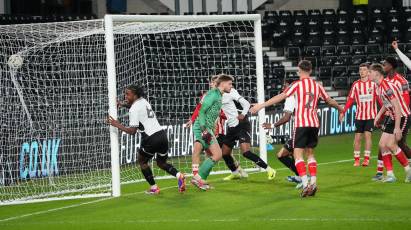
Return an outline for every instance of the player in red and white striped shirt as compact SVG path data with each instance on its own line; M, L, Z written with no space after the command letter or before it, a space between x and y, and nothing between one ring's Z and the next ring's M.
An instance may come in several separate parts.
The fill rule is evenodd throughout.
M354 142L354 166L359 167L360 163L361 141L363 136L365 137L364 160L361 166L368 166L371 152L372 142L372 138L371 134L373 130L374 124L374 120L377 113L377 108L376 103L377 99L376 94L376 84L368 79L369 69L369 64L364 63L359 66L359 71L360 79L354 82L350 90L344 110L344 111L340 116L340 121L342 121L346 112L353 104L355 102L357 106L356 110L355 121L355 126L356 128Z
M303 190L301 194L302 197L310 196L314 196L317 190L316 180L317 164L314 155L314 149L318 142L319 121L317 113L317 105L320 98L332 107L337 108L339 112L343 112L343 108L334 100L328 96L323 87L312 79L310 76L312 69L311 61L303 60L298 64L298 72L300 79L292 84L291 86L282 93L261 104L255 105L250 111L251 113L255 113L265 107L273 105L282 101L286 98L291 96L295 96L296 104L295 109L294 136L293 141L295 163L298 172L303 184ZM304 152L307 157L308 166L311 177L310 181L308 181L305 162L303 156Z
M408 82L402 75L397 72L396 73L397 64L398 66L397 61L394 57L390 56L386 57L383 65L385 73L387 74L385 79L399 87L401 93L404 100L408 107L409 105L410 107L410 98L409 91L410 91ZM403 138L399 141L398 145L404 152L407 155L408 159L411 159L411 150L409 146L408 146L406 142L408 133L408 130L407 131L403 133Z
M385 80L386 80L394 84L399 88L405 102L409 107L410 101L408 81L402 76L395 71L398 65L396 58L389 56L385 58L383 67L386 74L387 74ZM407 155L409 163L411 162L411 150L407 144L408 129L403 131L402 139L398 143L398 145L405 154ZM377 172L373 179L374 181L378 181L383 179L383 163L382 154L380 150L378 157ZM398 45L394 41L392 45L394 49L398 54Z
M382 65L378 64L373 64L370 68L370 79L374 81L378 86L377 91L377 96L383 101L383 106L378 113L375 119L375 124L377 127L380 117L383 116L388 110L389 114L388 119L386 119L382 127L383 132L380 139L379 146L382 153L382 159L387 172L387 177L382 181L384 182L391 183L397 181L393 172L392 159L392 154L394 154L397 159L404 168L406 175L405 182L410 182L411 178L411 169L408 163L408 159L397 143L401 140L403 131L409 128L410 110L403 97L400 89L394 84L384 79L384 71Z
M215 135L220 146L221 147L222 147L224 135L225 135L224 124L225 126L225 120L227 119L223 111L224 110L221 110L219 118L216 122L215 133ZM187 123L185 125L186 128L189 128L194 123L197 118L199 114L200 108L201 110L202 101L206 94L204 93L201 97L199 102L196 106L191 117ZM199 174L198 173L200 161L200 155L194 154L194 152L193 151L192 160L192 171L193 175ZM211 78L210 84L210 88L214 88L216 84L216 81L218 77L218 75L216 75ZM238 161L237 163L233 157L233 161L238 165ZM207 148L206 153L209 154L208 150Z

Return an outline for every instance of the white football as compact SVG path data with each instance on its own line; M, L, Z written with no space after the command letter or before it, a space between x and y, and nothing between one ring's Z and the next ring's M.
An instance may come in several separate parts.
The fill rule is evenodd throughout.
M23 63L23 58L18 54L14 54L9 57L8 62L9 67L14 68L12 69L17 69L21 67Z

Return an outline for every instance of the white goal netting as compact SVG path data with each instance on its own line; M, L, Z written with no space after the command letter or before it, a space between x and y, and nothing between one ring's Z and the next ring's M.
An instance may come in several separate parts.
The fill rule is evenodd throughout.
M110 146L109 129L105 122L109 109L107 82L106 49L103 20L21 25L0 26L0 109L0 202L5 202L40 198L49 199L68 196L107 195L111 191ZM167 130L170 144L169 160L183 172L191 173L191 156L193 141L191 130L182 125L188 120L201 94L208 89L208 80L213 74L226 73L235 76L235 87L250 102L257 102L256 60L254 46L254 22L250 21L204 22L114 22L114 43L118 99L122 100L125 87L131 83L145 87L148 100L152 105L160 124ZM143 177L136 163L139 145L139 136L119 135L121 182L143 181ZM253 146L258 147L258 127L256 117L250 117L253 124ZM243 160L236 152L235 157L245 169L255 167L251 162ZM124 124L128 124L128 110L120 109L119 120ZM161 177L167 175L153 165L154 175ZM215 171L227 170L223 161L215 167Z

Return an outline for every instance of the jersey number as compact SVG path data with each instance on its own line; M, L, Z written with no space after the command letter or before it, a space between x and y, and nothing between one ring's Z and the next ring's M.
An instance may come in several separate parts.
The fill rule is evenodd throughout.
M155 118L155 114L151 108L147 107L146 107L148 118Z
M313 93L309 92L305 94L308 95L308 101L305 106L306 109L308 109L312 108L312 103L314 99L314 97Z

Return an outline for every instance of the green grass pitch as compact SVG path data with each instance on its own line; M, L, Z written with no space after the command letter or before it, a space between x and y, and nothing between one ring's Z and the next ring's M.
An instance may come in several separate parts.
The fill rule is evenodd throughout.
M245 180L224 182L220 179L225 175L211 176L210 181L215 189L206 192L202 192L189 185L186 194L178 194L175 180L161 180L157 181L162 190L160 196L147 196L143 192L147 187L146 183L131 184L122 186L122 198L103 198L60 201L0 207L0 230L37 229L47 230L52 229L189 229L347 229L411 229L411 184L404 184L404 173L394 157L395 170L398 181L394 184L385 184L370 181L376 169L376 158L372 159L370 168L356 168L352 166L352 148L353 134L337 136L320 138L320 143L316 151L318 165L318 178L319 190L316 197L302 199L293 184L286 182L285 177L292 174L282 166L274 156L279 146L268 154L270 165L278 169L277 178L273 181L268 181L264 172L252 174ZM375 156L379 133L374 133L373 154Z

